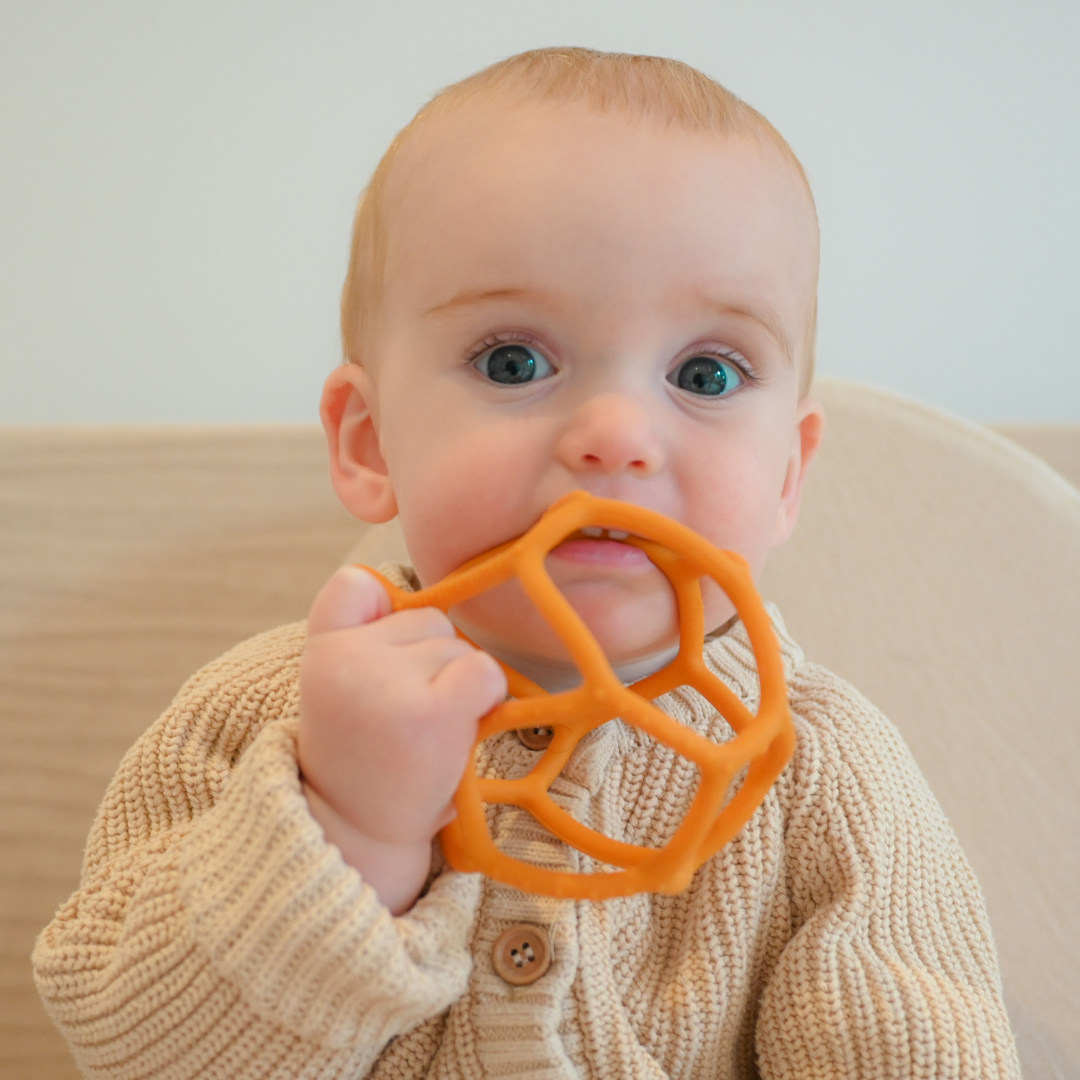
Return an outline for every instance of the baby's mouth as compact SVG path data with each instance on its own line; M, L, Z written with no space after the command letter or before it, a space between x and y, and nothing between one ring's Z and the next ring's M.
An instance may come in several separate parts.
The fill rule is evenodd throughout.
M632 569L651 565L644 551L635 545L627 542L633 534L627 531L595 526L586 526L572 533L552 551L552 555L568 562L617 569Z

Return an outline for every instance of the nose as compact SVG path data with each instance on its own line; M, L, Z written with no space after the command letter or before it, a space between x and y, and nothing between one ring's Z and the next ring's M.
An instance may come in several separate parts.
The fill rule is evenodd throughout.
M584 472L608 475L626 472L638 478L646 478L653 475L663 467L665 458L663 448L645 407L629 395L605 394L592 397L574 411L558 442L557 455L562 464L573 472Z

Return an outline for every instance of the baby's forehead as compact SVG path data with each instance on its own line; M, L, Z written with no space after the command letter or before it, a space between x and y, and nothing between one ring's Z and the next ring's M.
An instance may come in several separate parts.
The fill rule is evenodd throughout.
M700 289L744 303L746 297L773 298L798 321L811 320L817 287L818 235L813 204L802 178L773 146L742 134L696 130L614 110L602 111L577 102L472 103L433 120L397 158L384 221L385 312L396 311L398 298L423 295L427 307L437 308L453 294L540 282L567 290L576 265L591 264L595 247L619 250L619 261L603 268L610 294L644 288L657 302L662 293L683 307ZM657 260L681 261L683 285L658 270ZM433 260L449 272L435 272Z
M526 155L535 158L557 147L560 130L568 132L586 115L590 120L597 141L602 143L608 135L624 135L628 127L641 131L637 157L644 166L656 147L647 134L665 131L671 134L664 147L665 166L674 171L691 161L702 147L720 149L734 158L753 159L763 181L795 195L815 236L817 232L816 210L805 176L796 158L770 138L760 137L753 129L737 133L688 126L660 117L616 107L601 109L581 100L567 101L544 98L504 100L487 94L448 107L416 125L401 146L388 177L385 212L389 220L396 211L406 210L411 197L429 198L432 191L459 178L462 171L480 164L490 166L484 181L497 177L499 156ZM635 140L623 141L633 155ZM542 128L544 138L535 137Z

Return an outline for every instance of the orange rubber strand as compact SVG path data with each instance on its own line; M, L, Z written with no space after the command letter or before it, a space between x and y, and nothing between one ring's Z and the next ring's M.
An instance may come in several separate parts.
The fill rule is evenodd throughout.
M403 591L381 577L395 610L431 606L444 610L516 576L568 650L584 679L577 688L552 695L504 664L512 697L480 720L477 744L505 731L535 727L553 728L553 740L527 776L516 780L482 779L467 768L455 797L457 816L439 835L449 863L458 871L477 872L530 893L577 899L601 899L647 891L676 894L687 887L696 869L733 837L754 813L793 753L794 737L778 643L745 559L733 552L719 550L684 525L641 507L576 491L555 502L528 533L467 563L434 586L415 592ZM626 688L616 676L596 640L548 575L543 560L552 549L583 527L598 525L631 533L626 542L641 548L673 585L679 608L680 647L677 656L662 669ZM681 825L664 848L651 849L616 841L580 823L554 803L547 791L584 735L617 716L698 765L699 787ZM756 716L705 666L701 577L711 577L730 598L748 632L757 664L762 695ZM549 870L507 856L497 848L486 827L484 803L510 804L526 810L568 845L618 870L591 874ZM736 734L720 745L678 723L652 703L655 698L683 684L693 687L713 704ZM738 793L724 805L731 782L744 767L748 770Z

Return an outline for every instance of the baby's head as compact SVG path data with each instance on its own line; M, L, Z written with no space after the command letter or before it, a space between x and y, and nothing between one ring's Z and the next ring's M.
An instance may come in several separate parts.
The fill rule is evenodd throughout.
M527 530L552 501L577 487L658 510L746 557L756 573L793 528L807 465L821 437L821 410L806 394L812 376L817 282L817 223L805 174L782 138L761 116L703 75L677 62L569 49L526 53L490 68L440 94L397 138L377 170L358 211L341 313L347 362L328 379L323 404L335 486L346 507L366 521L398 516L420 581L431 584L468 559ZM617 663L627 670L653 666L674 642L673 606L667 583L636 548L612 540L580 538L559 547L547 561L553 577ZM559 648L510 583L456 611L455 619L477 642L535 675L559 666ZM723 624L733 609L718 589L706 596L708 627Z

